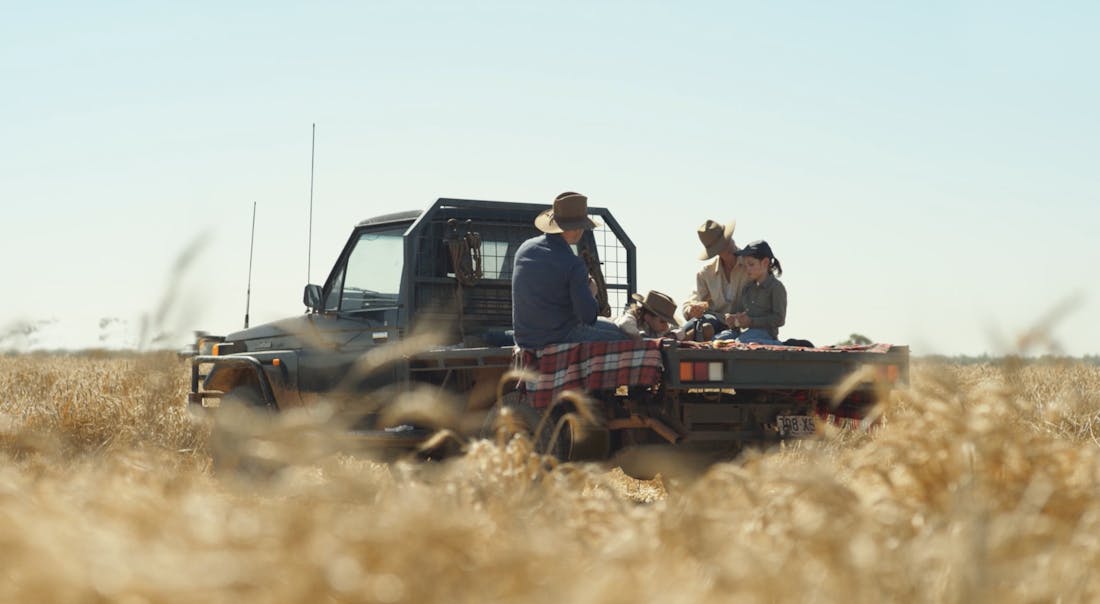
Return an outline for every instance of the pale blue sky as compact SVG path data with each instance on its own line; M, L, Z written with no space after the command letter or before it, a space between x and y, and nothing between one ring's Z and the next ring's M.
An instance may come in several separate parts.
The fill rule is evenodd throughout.
M613 211L639 247L639 287L664 290L681 302L691 291L698 266L696 227L706 219L738 219L737 241L767 238L783 264L791 305L783 335L832 344L855 331L925 353L1003 352L1001 340L1032 326L1060 302L1079 295L1076 310L1052 327L1055 338L1072 354L1100 353L1100 288L1091 276L1100 256L1094 232L1100 225L1100 80L1096 75L1100 5L1089 3L924 2L750 3L561 2L502 2L192 3L180 6L132 2L10 4L0 25L0 218L4 223L0 336L19 322L41 323L37 346L121 345L171 295L164 326L225 332L238 328L243 317L252 201L259 203L252 295L253 324L299 313L306 268L310 123L318 124L312 281L321 282L354 223L371 215L425 207L440 196L547 202L562 190L579 190ZM172 262L201 233L205 250L181 279L171 279Z

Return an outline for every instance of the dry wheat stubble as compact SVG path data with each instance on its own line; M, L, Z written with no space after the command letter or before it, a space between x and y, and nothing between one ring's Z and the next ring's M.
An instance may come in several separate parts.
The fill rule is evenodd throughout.
M213 467L210 425L194 421L183 407L186 369L173 355L8 355L0 370L0 598L8 600L317 601L429 602L540 601L1036 601L1089 601L1100 597L1100 583L1091 571L1100 561L1100 458L1096 437L1100 371L1091 365L1026 363L1019 366L916 364L911 388L885 404L883 426L870 435L841 432L712 467L694 482L637 481L603 466L546 465L524 440L471 442L463 456L439 464L383 463L317 447L327 424L306 417L256 430L236 444L240 455L263 456L268 471L242 479Z

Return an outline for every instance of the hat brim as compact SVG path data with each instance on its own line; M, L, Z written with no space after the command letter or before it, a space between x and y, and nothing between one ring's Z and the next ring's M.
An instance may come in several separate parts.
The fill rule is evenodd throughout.
M759 259L772 257L771 254L770 249L763 249L749 246L735 252L735 256L742 257L751 257Z
M551 208L540 213L535 219L534 224L536 228L545 233L552 234L560 233L566 230L584 229L591 230L602 226L602 223L589 216L586 216L573 219L561 220L554 216Z
M716 256L728 247L736 226L736 219L726 225L723 232L723 239L713 245L706 247L704 252L699 257L700 260L708 260Z
M665 315L646 303L645 298L638 293L633 293L631 298L638 303L645 309L666 320L671 326L678 328L680 325L674 316Z

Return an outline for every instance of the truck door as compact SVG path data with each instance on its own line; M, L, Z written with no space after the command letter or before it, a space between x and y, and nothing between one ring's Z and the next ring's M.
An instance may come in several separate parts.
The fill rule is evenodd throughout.
M333 390L338 393L359 392L376 388L403 378L403 369L395 367L363 376L351 370L356 361L369 350L399 338L400 288L404 260L404 233L409 225L404 225L360 230L353 235L324 287L324 310L311 315L316 342L304 349L300 363L300 382L303 393Z

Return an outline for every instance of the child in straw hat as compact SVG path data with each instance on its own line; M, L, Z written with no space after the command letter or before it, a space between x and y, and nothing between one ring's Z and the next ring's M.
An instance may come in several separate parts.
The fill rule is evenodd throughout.
M652 289L643 297L636 293L631 296L635 301L625 313L615 319L615 323L622 331L635 340L640 340L644 338L673 338L678 340L683 338L683 333L678 329L679 325L674 316L676 305L670 296Z

